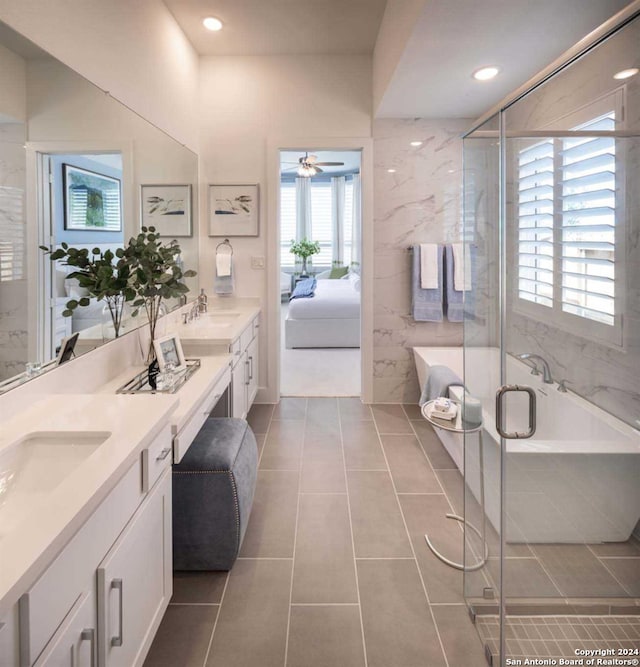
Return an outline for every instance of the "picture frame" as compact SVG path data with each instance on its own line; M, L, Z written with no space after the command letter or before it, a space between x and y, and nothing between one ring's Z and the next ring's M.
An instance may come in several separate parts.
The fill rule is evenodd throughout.
M117 232L122 231L122 192L120 179L64 163L62 167L63 175L64 229L74 231L103 232Z
M79 332L75 333L62 339L56 361L56 367L70 360L75 354L74 349L79 337Z
M259 236L259 184L227 184L225 185L209 185L208 199L209 203L209 237Z
M141 226L149 227L153 226L161 237L191 237L193 233L192 212L192 191L191 184L142 184L140 191Z
M179 335L174 333L174 334L167 335L154 340L153 343L160 371L164 371L168 362L173 361L176 371L185 370L187 366Z

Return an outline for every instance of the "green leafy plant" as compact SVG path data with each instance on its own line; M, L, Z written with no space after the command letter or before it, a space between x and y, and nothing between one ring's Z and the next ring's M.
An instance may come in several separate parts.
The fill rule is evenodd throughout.
M131 269L123 248L103 251L97 246L90 251L85 248L79 249L71 247L66 243L61 243L61 247L52 251L44 245L39 248L49 255L51 261L63 260L63 264L77 268L77 270L69 273L67 277L77 279L79 286L85 289L99 301L104 300L110 312L117 338L122 324L125 302L135 298L136 293L130 284ZM67 301L63 316L70 317L76 309L90 304L89 296Z
M320 253L321 250L319 241L311 241L305 238L299 241L291 240L290 253L302 259L302 275L305 275L307 271L307 259L313 255Z
M179 258L181 251L178 241L162 242L154 227L142 227L140 234L131 238L124 250L124 257L130 268L131 274L130 287L134 292L132 316L136 316L142 308L145 311L150 328L151 342L155 339L156 328L163 300L180 297L190 290L182 279L195 276L196 272L192 270L183 271ZM153 361L153 345L151 345L148 356L149 361Z

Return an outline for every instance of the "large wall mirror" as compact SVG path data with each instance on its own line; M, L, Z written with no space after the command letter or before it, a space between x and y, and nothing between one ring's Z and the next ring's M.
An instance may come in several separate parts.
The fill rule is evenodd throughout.
M74 269L61 262L52 262L39 246L44 245L54 250L64 242L73 247L106 250L121 247L140 231L141 224L154 224L168 242L176 238L182 250L181 260L185 268L197 270L198 251L197 220L197 157L194 153L0 21L0 243L0 392L26 379L26 364L46 364L55 358L62 339L79 331L77 354L90 350L114 337L103 302L84 294L76 280L67 277ZM89 304L75 309L69 318L62 315L69 299L88 296ZM120 336L143 324L138 318L126 319ZM186 280L190 299L197 294L197 277Z

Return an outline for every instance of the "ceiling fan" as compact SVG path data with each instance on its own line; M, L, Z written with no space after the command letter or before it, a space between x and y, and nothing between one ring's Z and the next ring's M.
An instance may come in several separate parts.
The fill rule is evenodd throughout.
M297 163L289 162L282 163L295 165L283 170L286 171L291 171L295 169L297 170L297 174L302 177L311 177L319 173L323 173L322 166L343 166L345 162L318 162L317 156L306 153L304 156L299 158Z

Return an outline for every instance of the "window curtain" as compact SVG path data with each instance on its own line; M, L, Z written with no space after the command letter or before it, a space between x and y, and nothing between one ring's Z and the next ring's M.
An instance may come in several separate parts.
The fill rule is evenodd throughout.
M344 215L345 190L345 176L332 177L331 181L332 197L332 261L334 265L342 265L344 262Z
M361 261L361 176L358 174L353 174L353 192L352 203L353 207L352 224L352 236L351 259L351 265L355 264L359 265Z
M311 197L311 178L296 178L296 240L299 241L306 238L311 240L311 218L312 214Z

